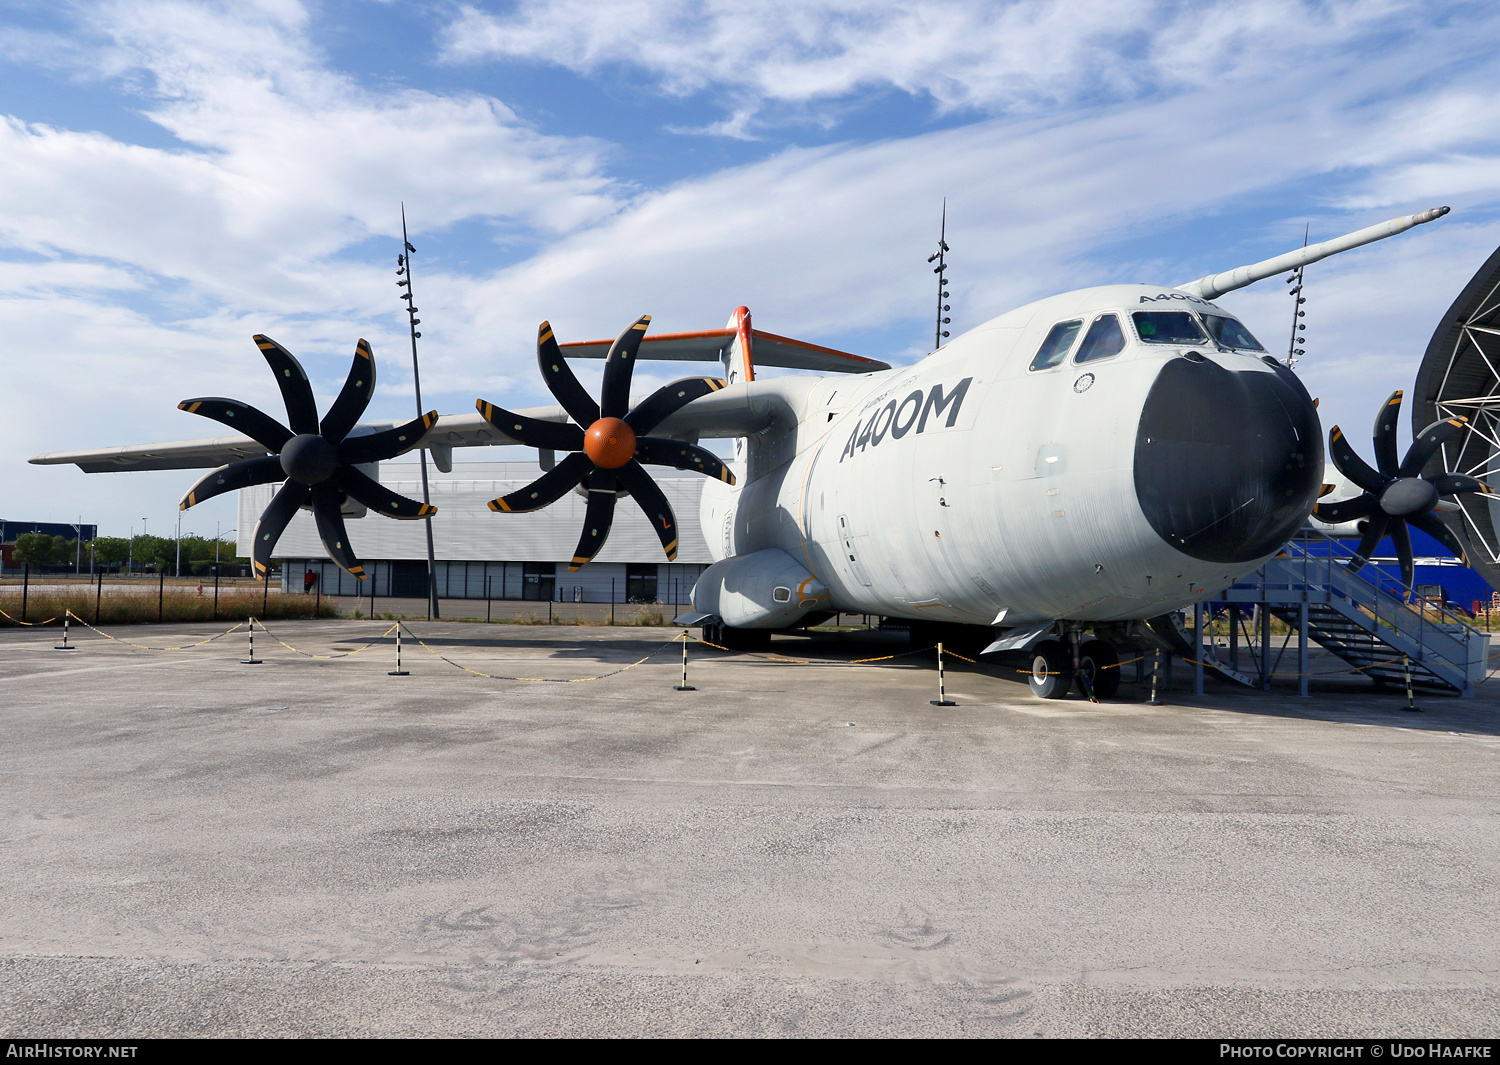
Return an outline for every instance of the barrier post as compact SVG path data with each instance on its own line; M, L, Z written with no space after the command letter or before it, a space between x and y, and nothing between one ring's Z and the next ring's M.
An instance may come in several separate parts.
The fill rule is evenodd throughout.
M388 675L395 676L408 676L409 672L402 669L401 659L402 651L402 629L403 627L399 621L396 626L396 669L392 671L388 671Z
M247 619L248 654L246 659L241 660L241 664L261 664L261 661L255 657L253 646L253 634L256 619L252 616Z
M1161 705L1158 692L1161 657L1161 649L1154 649L1152 656L1150 697L1148 705L1157 706Z
M67 650L76 650L76 646L69 646L69 620L71 615L71 611L65 608L63 619L63 636L61 645L55 645L54 649Z
M1410 663L1409 657L1403 653L1403 663L1405 678L1405 684L1407 700L1407 705L1403 708L1405 711L1416 712L1421 709L1414 705Z
M956 702L947 699L945 693L945 680L943 656L944 644L940 641L937 645L937 658L939 689L939 700L930 701L931 705L940 706L956 706Z
M1305 600L1299 606L1298 624L1299 628L1298 680L1298 697L1303 698L1309 698L1309 607Z
M687 651L689 636L689 631L685 628L682 633L682 677L680 685L674 686L674 690L679 691L694 691L698 689L688 684L687 669Z
M1205 659L1207 640L1211 638L1205 631L1205 622L1209 615L1205 603L1199 602L1194 607L1196 642L1194 689L1196 695L1203 695L1205 691Z

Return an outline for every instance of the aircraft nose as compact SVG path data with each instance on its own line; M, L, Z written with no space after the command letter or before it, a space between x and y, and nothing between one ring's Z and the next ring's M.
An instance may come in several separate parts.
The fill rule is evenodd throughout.
M1134 482L1141 508L1153 528L1169 544L1194 558L1219 563L1241 563L1269 555L1301 526L1318 498L1323 472L1322 432L1312 400L1295 375L1269 358L1263 360L1273 372L1229 370L1210 360L1179 358L1164 364L1143 406L1135 447Z

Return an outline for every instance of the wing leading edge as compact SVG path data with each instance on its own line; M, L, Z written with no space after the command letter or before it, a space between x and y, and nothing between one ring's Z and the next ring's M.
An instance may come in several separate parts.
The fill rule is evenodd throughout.
M866 373L890 368L888 363L754 329L751 333L755 365L831 373ZM736 338L737 330L733 328L670 334L647 335L643 340L636 358L669 361L718 362ZM560 344L561 352L568 357L603 359L608 352L612 339Z

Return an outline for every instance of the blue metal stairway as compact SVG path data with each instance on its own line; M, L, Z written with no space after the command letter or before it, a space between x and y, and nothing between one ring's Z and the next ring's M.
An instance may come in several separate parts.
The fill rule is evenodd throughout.
M1371 566L1352 573L1347 567L1354 554L1342 544L1313 530L1307 530L1262 568L1209 599L1241 608L1252 605L1286 622L1299 636L1298 670L1300 694L1306 694L1308 642L1316 643L1381 684L1404 685L1409 666L1412 686L1470 697L1486 673L1489 639L1459 616L1436 603L1404 594L1402 587ZM1204 648L1199 657L1207 671L1232 681L1266 687L1275 667L1270 661L1270 625L1262 620L1260 653L1249 648L1254 668L1248 673L1236 668L1242 663L1221 658L1216 647Z

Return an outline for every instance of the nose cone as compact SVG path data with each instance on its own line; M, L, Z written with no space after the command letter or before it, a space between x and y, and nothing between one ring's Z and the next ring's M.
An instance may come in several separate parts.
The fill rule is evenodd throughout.
M1276 364L1271 372L1227 370L1211 360L1174 359L1163 367L1144 404L1136 440L1134 473L1135 487L1142 510L1155 531L1172 546L1194 558L1219 563L1243 563L1270 554L1301 526L1319 496L1323 467L1321 429L1311 398L1292 372Z

